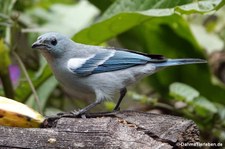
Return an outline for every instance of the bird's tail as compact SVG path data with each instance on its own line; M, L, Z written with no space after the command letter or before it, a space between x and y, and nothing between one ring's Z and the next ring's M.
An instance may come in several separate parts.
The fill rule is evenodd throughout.
M169 66L184 65L188 64L203 63L207 63L207 61L202 59L188 58L184 58L186 59L168 59L168 60L164 62L154 64L158 67L165 67Z

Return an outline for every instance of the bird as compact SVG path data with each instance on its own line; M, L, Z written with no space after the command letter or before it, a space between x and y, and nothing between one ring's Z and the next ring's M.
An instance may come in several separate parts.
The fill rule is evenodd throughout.
M206 63L206 60L195 58L170 59L160 55L154 54L150 54L118 48L87 45L75 42L66 36L56 32L49 32L40 35L32 45L32 49L39 49L40 53L44 56L59 84L71 95L76 98L83 99L92 99L95 101L80 110L74 110L69 113L75 116L84 115L94 107L104 101L113 99L116 93L120 95L114 109L114 111L120 110L120 104L127 92L127 87L137 82L141 79L167 67L172 66L201 63Z

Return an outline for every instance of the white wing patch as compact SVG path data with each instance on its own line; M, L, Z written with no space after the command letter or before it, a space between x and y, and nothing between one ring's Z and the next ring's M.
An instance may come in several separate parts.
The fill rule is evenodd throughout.
M116 51L115 50L111 50L113 51L109 51L111 52L109 56L106 56L103 60L98 63L98 65L101 65L106 61L113 56L114 56L114 55Z
M85 64L86 61L91 58L95 56L93 54L92 56L85 58L73 58L69 59L67 63L67 67L70 71L73 70L74 70L80 67L84 64Z

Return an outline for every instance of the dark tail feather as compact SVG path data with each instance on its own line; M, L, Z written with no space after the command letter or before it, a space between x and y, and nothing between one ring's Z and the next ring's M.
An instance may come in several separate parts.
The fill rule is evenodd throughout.
M168 59L167 61L160 63L158 63L154 64L158 67L165 67L170 66L183 65L190 64L203 63L207 63L207 61L202 59L188 58L184 58L186 59Z

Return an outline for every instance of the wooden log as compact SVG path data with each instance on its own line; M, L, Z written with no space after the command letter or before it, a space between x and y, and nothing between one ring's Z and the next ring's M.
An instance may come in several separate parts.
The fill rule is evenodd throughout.
M178 147L177 143L184 142L193 143L199 141L199 132L194 122L180 117L174 116L157 114L128 111L121 112L118 112L100 117L92 116L88 118L61 118L56 121L53 128L22 128L0 127L0 148L44 148L103 148L119 148L140 149L157 148L170 149Z

